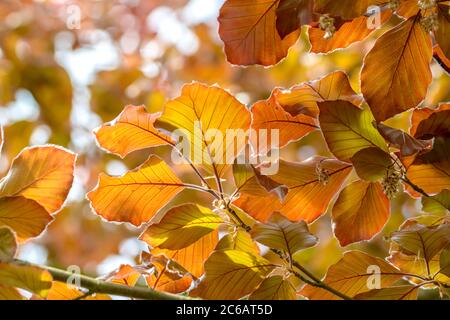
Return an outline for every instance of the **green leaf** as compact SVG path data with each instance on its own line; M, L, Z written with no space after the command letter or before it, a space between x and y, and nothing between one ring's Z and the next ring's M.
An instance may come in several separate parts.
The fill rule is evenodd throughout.
M359 151L350 159L359 177L364 180L373 182L378 181L382 179L386 176L388 170L392 165L392 161L388 153L382 150L377 147L370 147Z
M430 213L437 214L449 213L450 209L450 190L448 189L444 189L438 194L434 196L430 197L423 197L422 200L422 207L423 211Z
M341 101L331 101L319 103L320 114L319 116L320 126L325 139L330 150L339 160L348 160L360 150L370 147L378 147L384 151L388 151L384 138L380 134L377 129L373 127L372 123L374 120L373 116L368 108L363 110L349 102L340 100Z

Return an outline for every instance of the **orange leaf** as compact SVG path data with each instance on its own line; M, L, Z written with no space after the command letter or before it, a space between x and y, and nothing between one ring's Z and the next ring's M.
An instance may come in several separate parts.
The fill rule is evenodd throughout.
M54 146L39 146L24 149L13 161L10 169L8 173L0 182L0 197L16 197L20 196L34 201L46 209L48 213L52 214L59 210L63 205L72 185L76 155L68 150Z
M334 224L334 232L342 247L352 243L364 240L369 240L381 231L388 219L390 214L390 204L388 199L384 193L380 182L372 183L361 181L357 181L350 184L342 190L332 210L332 217Z
M258 151L263 153L267 151L267 147L271 147L271 130L279 130L279 148L283 147L293 141L298 140L317 128L318 102L340 100L345 100L358 105L362 103L362 98L354 92L350 84L347 76L343 71L338 71L329 74L323 78L315 81L307 82L301 84L293 87L289 90L274 89L269 100L260 101L253 105L251 110L253 115L252 129L256 130L257 136L252 138L253 145L258 146ZM267 130L267 144L259 145L259 130Z
M87 195L95 212L109 221L128 222L136 226L148 221L179 192L184 189L184 185L165 162L158 157L151 155L144 164L120 177L112 177L102 174L99 177L99 182L96 188Z
M361 76L361 90L377 121L382 121L416 106L424 100L428 87L432 80L430 65L432 57L432 47L430 35L424 30L419 22L420 16L414 16L385 33L376 41L375 45L365 58Z
M204 273L204 263L216 246L218 242L218 232L216 230L201 238L189 246L185 248L177 250L169 250L156 248L150 251L154 255L164 255L169 259L174 261L195 277L198 278Z
M0 300L22 300L24 299L17 289L15 288L4 286L0 285Z
M227 0L221 8L219 18L219 34L225 45L225 51L229 62L233 64L242 65L248 65L259 64L267 66L272 65L277 63L286 56L290 47L295 44L299 35L299 31L294 31L282 40L276 29L276 11L280 0Z
M139 150L162 145L173 144L172 139L166 135L157 131L153 126L155 121L160 115L160 113L151 114L147 112L144 106L134 106L128 105L116 119L111 122L106 124L95 130L95 135L100 146L110 152L117 154L123 158L133 151Z
M440 48L447 59L450 59L450 41L449 37L450 31L450 14L449 12L450 8L450 4L441 3L437 5L438 11L438 19L439 27L434 32L435 38Z
M433 49L433 56L434 58L448 74L450 74L450 59L446 57L439 45L435 45Z
M311 52L316 53L330 53L338 49L342 49L347 47L354 43L361 41L368 37L376 28L372 29L368 28L369 17L362 16L349 21L343 21L341 25L337 29L333 36L329 38L324 37L326 32L318 27L312 27L308 28L308 35L311 46ZM386 22L393 14L389 11L384 11L381 16L381 23Z
M22 197L4 197L0 199L0 226L6 225L17 233L18 238L25 239L36 237L41 234L46 227L53 219L51 215L40 205L35 201Z
M412 116L412 125L410 129L411 134L418 138L426 139L430 139L436 136L443 136L447 135L450 130L450 103L441 103L438 108L434 109L425 108L419 109L414 109Z
M379 289L374 289L370 291L363 293L359 294L353 298L356 300L417 300L418 293L420 286L404 285L406 286L396 286L387 288Z
M107 280L113 283L134 287L138 280L141 275L141 273L130 265L125 264L120 266L119 269L112 273L107 277Z
M320 157L314 157L300 163L296 163L280 160L280 166L278 174L271 177L275 181L288 187L288 193L283 203L280 203L278 198L274 195L271 197L264 197L250 196L244 194L233 203L256 219L266 223L274 211L278 211L292 221L299 221L303 220L308 223L312 222L325 213L330 202L333 197L339 190L347 176L351 172L352 166L337 160Z
M338 1L332 0L316 0L315 3L314 10L319 13L324 14L329 14L332 16L336 16L340 17L344 19L352 19L366 14L369 6L385 4L387 0L342 0Z

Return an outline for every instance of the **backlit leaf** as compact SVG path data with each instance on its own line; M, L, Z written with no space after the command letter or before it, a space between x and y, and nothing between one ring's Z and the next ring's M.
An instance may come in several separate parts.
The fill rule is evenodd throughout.
M278 6L276 10L276 27L279 35L283 39L290 34L298 29L303 25L307 25L314 20L314 15L313 10L314 0L280 0Z
M347 47L354 43L361 41L367 38L370 34L376 30L376 28L369 28L370 21L368 17L364 16L359 17L349 21L344 21L337 27L335 32L332 37L328 38L325 36L326 32L318 27L310 27L308 30L308 35L311 46L311 52L316 53L329 53L338 49L342 49ZM381 13L381 23L385 22L391 17L392 13L389 10Z
M292 284L281 276L271 276L273 277L266 278L256 290L249 296L249 300L296 300L296 293L294 288Z
M6 286L17 287L36 294L42 297L46 296L52 284L52 277L48 271L32 266L11 264L2 262L0 265L0 285Z
M350 159L359 177L364 180L373 182L378 181L382 179L386 176L388 170L392 165L392 160L388 153L376 147L370 147L359 151Z
M0 261L8 261L14 258L17 250L17 243L15 235L11 229L7 227L0 227Z
M329 268L323 281L329 286L350 297L354 297L358 294L372 290L369 286L370 280L374 277L374 272L371 267L376 266L379 268L380 282L381 287L384 288L389 286L403 277L400 271L382 259L374 257L359 251L349 251L344 254L343 258ZM312 300L326 300L330 299L334 300L339 298L326 290L308 285L306 285L299 293Z
M434 109L425 108L421 109L414 109L412 116L412 126L410 130L411 134L417 138L424 139L430 139L436 136L444 136L448 135L450 126L450 103L444 103L440 104L438 108Z
M450 248L449 246L441 253L440 258L440 273L441 273L449 277L450 277Z
M258 223L252 228L252 237L258 242L271 248L274 248L282 250L286 252L291 256L292 256L299 251L316 245L318 241L317 237L311 234L305 222L303 221L293 223L278 213L274 213L270 220L266 224Z
M107 275L107 280L113 283L134 287L138 280L141 275L141 273L137 270L131 266L127 264L125 264L120 266L118 270L115 271L108 276Z
M438 19L439 27L434 32L435 38L440 47L447 59L450 59L450 41L448 36L450 32L450 12L449 14L450 7L449 3L441 3L437 5L438 11Z
M22 300L24 299L17 289L16 288L8 287L0 285L0 300Z
M204 263L215 248L218 242L218 233L216 229L215 231L209 233L192 244L185 248L177 250L160 249L158 248L151 250L151 253L155 255L164 255L168 258L174 261L195 277L198 278L204 273Z
M152 247L158 247L162 249L166 249L175 250L184 248L192 244L207 234L217 229L220 224L224 222L218 215L208 208L195 204L186 204L172 208L168 211L160 222L150 225L144 233L139 238L144 241Z
M404 285L406 286L397 286L386 288L378 289L374 289L370 291L363 293L359 294L353 298L356 300L417 300L418 293L419 289L419 286Z
M350 184L342 190L332 210L332 216L334 224L334 232L342 247L352 243L364 240L369 240L381 231L388 219L390 214L390 204L388 199L384 193L381 184L377 182L373 183L366 182L359 180Z
M338 16L344 19L352 19L366 14L368 6L379 5L386 3L386 0L342 0L338 1L332 0L316 0L314 10L319 13L325 14L329 14L333 16Z
M383 34L376 42L375 45L365 58L361 76L361 90L372 111L377 122L385 120L397 114L417 106L424 99L432 79L430 64L432 57L432 46L430 37L419 22L420 16L414 16Z
M253 240L248 232L242 230L242 229L238 229L228 234L221 238L215 250L238 250L255 254L259 254L260 253L259 249L257 245Z
M276 29L276 11L280 0L227 0L221 8L219 18L219 34L225 45L225 51L229 62L233 64L244 65L260 64L266 66L275 64L286 56L289 48L296 42L299 35L299 31L294 31L282 40Z
M96 138L100 146L110 152L120 155L122 158L134 151L162 145L173 144L171 138L157 131L153 126L155 121L160 115L160 113L151 114L147 112L144 106L130 106L126 107L118 117L110 123L106 123L95 131Z
M450 224L443 224L437 227L428 227L419 224L396 232L391 235L391 239L400 246L403 253L411 255L415 255L419 257L424 258L426 262L430 261L435 255L450 243Z
M444 189L438 194L434 196L430 197L423 197L422 200L422 207L423 211L434 214L449 213L450 211L450 190L448 189Z
M205 263L205 278L191 294L206 299L238 299L252 292L275 267L272 263L261 257L250 253L236 250L225 250L223 251L215 251Z
M331 152L340 160L349 160L354 154L363 149L370 147L379 147L382 151L387 151L386 143L381 135L372 125L373 117L369 109L363 110L348 102L344 101L336 101L334 102L325 102L319 103L320 113L319 120L323 135Z
M17 197L21 196L34 201L46 209L49 214L54 213L62 207L72 185L76 155L65 149L53 146L38 146L24 149L14 160L8 173L0 182L0 197Z
M36 237L41 234L46 227L53 219L45 209L35 201L22 197L4 197L0 199L0 225L9 227L17 233L18 238L25 239Z
M165 162L156 156L150 156L144 164L120 177L113 177L101 174L99 178L99 182L96 188L87 195L95 212L109 221L128 222L136 226L148 221L177 194L185 187L182 183Z
M190 150L182 150L188 154L192 163L201 165L211 175L222 177L230 165L245 146L247 142L246 132L250 128L251 118L250 113L243 104L242 104L228 92L217 86L208 86L198 83L192 83L183 87L181 96L168 102L161 117L157 120L156 124L169 130L179 129L184 131L190 144ZM235 137L233 139L227 138L227 130L242 130L243 138ZM210 128L213 132L207 132Z

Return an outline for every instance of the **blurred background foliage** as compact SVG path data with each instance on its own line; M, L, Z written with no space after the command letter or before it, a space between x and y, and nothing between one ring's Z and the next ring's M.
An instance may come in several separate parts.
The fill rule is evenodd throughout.
M223 0L1 0L0 5L0 122L5 132L5 142L0 161L0 175L4 174L13 158L26 146L49 143L61 144L79 153L75 183L66 207L42 236L22 245L20 258L39 263L45 263L60 267L79 265L87 274L105 274L125 263L135 263L146 246L135 238L141 230L125 225L106 223L93 213L84 197L95 185L99 171L119 175L143 162L151 152L170 160L169 151L166 147L135 153L123 160L105 153L96 146L92 130L102 123L114 119L127 104L144 104L150 112L161 111L165 101L178 96L183 83L197 81L212 84L216 83L229 90L240 100L249 106L258 100L267 98L274 87L288 88L305 81L314 80L336 70L343 70L348 73L354 89L359 91L359 76L364 56L382 30L378 31L368 40L327 55L310 54L308 39L304 34L282 62L271 68L257 66L244 68L230 65L226 61L218 34L217 15ZM387 256L388 244L383 238L398 228L405 218L420 215L421 203L402 193L392 204L392 215L384 231L373 240L341 248L333 235L329 215L325 215L313 224L311 229L321 240L317 247L302 251L300 259L320 276L342 256L342 252L349 249L360 249L381 257ZM320 132L313 132L298 143L291 144L282 151L282 158L299 162L315 154L329 155ZM450 100L450 78L437 64L433 63L433 82L423 106L433 107L440 102ZM192 192L184 192L175 199L175 203L194 201L207 204L207 200ZM408 112L389 120L389 124L406 130L410 124ZM184 168L176 168L178 174L187 179ZM77 21L75 16L79 11L81 20Z

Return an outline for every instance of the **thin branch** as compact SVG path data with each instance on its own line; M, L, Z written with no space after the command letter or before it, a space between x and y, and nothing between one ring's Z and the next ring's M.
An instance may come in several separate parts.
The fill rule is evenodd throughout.
M114 295L132 298L152 300L194 300L191 298L186 296L157 291L151 288L137 287L133 287L112 283L97 279L84 275L79 275L63 270L47 266L36 265L19 260L15 260L15 264L22 265L34 266L48 271L52 276L55 281L66 282L75 279L79 280L80 286L88 290L88 293L98 293Z

